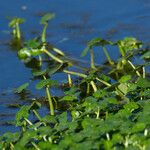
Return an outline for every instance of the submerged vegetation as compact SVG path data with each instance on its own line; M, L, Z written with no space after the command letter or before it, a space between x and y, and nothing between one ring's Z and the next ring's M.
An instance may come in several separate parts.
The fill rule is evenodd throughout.
M33 78L40 80L36 85L36 90L44 89L46 94L45 97L46 98L49 110L49 114L45 114L44 117L40 115L39 111L43 103L35 98L31 104L22 106L16 115L16 126L20 126L20 132L10 133L6 133L0 137L0 149L5 150L35 149L38 150L56 149L60 150L63 149L82 150L87 149L91 150L97 149L108 150L112 149L117 150L125 149L140 150L150 150L150 86L149 63L150 57L149 48L144 45L141 41L131 37L127 37L122 40L113 42L99 38L95 38L88 42L87 46L81 55L84 56L90 51L90 67L89 67L77 72L72 69L77 65L67 57L62 51L48 43L46 39L46 32L48 25L48 23L55 15L50 13L43 16L40 22L44 26L41 39L35 38L28 41L21 45L21 49L18 52L19 59L27 66L30 62L34 62L34 66L31 66ZM107 60L103 65L96 65L94 58L94 50L96 46L103 50ZM22 21L16 22L16 19L10 22L10 27L13 27L13 34L14 38L21 38L19 25ZM67 75L67 82L63 84L51 79L52 75L59 72ZM116 47L120 54L120 58L113 60L107 50L107 48ZM64 92L64 96L52 96L50 90L53 87L58 87ZM32 83L25 83L15 90L16 93L21 93ZM63 110L57 108L59 104L63 105ZM30 119L34 114L35 120ZM76 79L72 80L72 76L76 76ZM141 60L136 63L135 59Z

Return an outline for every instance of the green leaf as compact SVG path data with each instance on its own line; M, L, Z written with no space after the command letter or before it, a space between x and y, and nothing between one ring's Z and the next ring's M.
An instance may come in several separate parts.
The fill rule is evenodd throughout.
M61 68L63 64L54 64L56 65L48 69L48 75L50 76L54 74Z
M9 132L5 133L1 138L0 136L0 141L12 142L16 142L19 138L19 133L18 132L14 133L10 133Z
M40 43L37 38L35 38L33 39L28 41L27 43L27 47L37 49L40 45Z
M31 49L30 52L32 56L36 56L40 55L43 51L40 49Z
M24 84L15 89L14 93L15 92L16 93L20 93L24 90L29 86L29 83L24 83Z
M112 44L112 42L99 38L96 38L92 39L92 40L88 42L87 46L83 51L81 55L83 57L86 55L89 50L90 49L91 49L95 46L102 46L110 44Z
M136 102L130 102L124 105L124 109L129 112L131 112L140 107L138 105Z
M23 124L23 122L24 118L28 118L29 116L29 111L31 107L32 106L22 106L20 110L17 112L16 117L16 125L18 126L22 126Z
M126 83L120 83L122 84L118 85L118 89L124 94L126 95L128 92L128 87Z
M150 51L148 51L142 55L141 58L148 59L150 59Z
M87 47L82 51L81 56L82 57L86 56L87 52L88 54L89 48L90 47Z
M49 13L45 14L42 18L41 17L40 24L46 24L47 22L55 17L55 14L53 13Z
M118 41L118 43L119 47L123 49L125 53L128 51L134 50L135 49L139 49L142 45L142 43L135 38L131 37L127 37L122 40Z
M67 95L65 96L61 99L58 101L72 101L77 100L77 95Z
M141 87L142 88L146 88L150 87L150 81L146 80L148 79L143 78L139 78L137 82L137 86Z
M32 103L30 109L37 109L41 108L41 103L40 103L36 101Z
M20 24L25 22L26 21L22 18L14 18L10 21L9 26L10 27L12 28L15 27L17 23Z
M58 86L58 82L56 80L46 79L47 80L42 80L38 83L36 85L36 89L38 89L38 90L43 88L47 86L51 86L50 87L54 86Z
M40 70L33 70L32 74L34 75L32 76L41 76L46 74L47 73L47 69L43 69L45 70L40 71L42 70L38 71Z
M31 53L28 48L24 47L26 48L24 48L18 51L18 55L19 59L24 60L30 57L31 57Z
M121 83L125 83L131 79L131 75L125 75L123 76L119 79L120 84Z
M147 124L138 122L133 126L132 130L131 128L132 133L139 132L144 130L146 126L146 125Z
M104 98L107 94L108 93L104 90L98 90L92 95L96 98Z

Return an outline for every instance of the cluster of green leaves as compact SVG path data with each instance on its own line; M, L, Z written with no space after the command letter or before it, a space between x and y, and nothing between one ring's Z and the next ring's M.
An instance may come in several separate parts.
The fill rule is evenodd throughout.
M150 82L149 75L144 69L149 66L149 53L148 49L142 49L142 43L134 38L130 37L114 42L98 38L91 40L88 44L87 48L83 51L82 56L87 54L90 49L91 59L91 66L87 71L83 73L66 70L70 66L64 62L55 61L52 68L48 67L44 69L42 67L32 70L34 77L41 79L36 86L37 89L45 88L47 91L49 87L60 85L55 81L51 80L51 75L53 75L57 72L63 72L68 74L77 76L77 82L73 82L71 87L69 83L68 86L62 88L64 95L56 99L51 96L49 100L50 106L54 106L50 103L54 100L58 107L54 108L50 107L50 110L55 109L55 113L47 114L43 117L40 116L39 110L42 106L37 99L30 105L22 106L16 115L16 125L20 127L20 132L12 133L6 133L0 137L0 149L13 149L17 150L24 149L24 150L29 149L44 150L48 149L57 150L65 150L69 149L73 150L80 149L82 150L87 149L92 150L96 149L109 150L111 149L118 150L126 149L131 150L150 150ZM43 33L42 43L38 44L38 42L33 40L27 43L28 50L24 49L19 51L19 56L24 59L41 55L45 46L46 39L45 38L45 32L48 20L55 16L49 14L44 16L41 22L45 27ZM107 58L108 64L106 63L100 66L95 66L94 61L94 47L97 46L102 47ZM121 56L118 60L115 61L111 59L106 48L107 45L112 46L117 46ZM26 82L14 92L20 93L30 85ZM143 64L134 64L134 58L142 59ZM36 121L31 119L34 113ZM63 110L59 109L60 105L65 108ZM51 95L48 91L47 97Z

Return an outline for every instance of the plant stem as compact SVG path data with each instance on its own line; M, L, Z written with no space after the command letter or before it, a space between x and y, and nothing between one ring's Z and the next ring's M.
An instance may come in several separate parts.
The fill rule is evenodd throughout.
M62 51L55 47L51 48L54 49L52 50L59 54L63 56L65 56L65 55Z
M96 69L94 62L94 53L92 49L90 49L90 55L91 63L91 67L92 69Z
M68 74L68 83L70 88L72 85L72 81L71 76L72 75Z
M97 90L96 83L95 85L94 81L91 81L90 83L92 86L95 93Z
M87 77L87 75L80 73L71 71L65 70L62 71L65 73L74 75L85 78Z
M55 56L47 50L43 48L43 52L44 52L50 57L56 61L60 63L63 63L63 61L57 57Z
M124 57L125 54L121 46L119 46L119 50L122 57Z
M97 80L105 85L109 87L112 87L110 86L112 85L107 82L103 80L98 78L97 76L96 79Z
M42 119L36 110L34 109L33 111L36 116L39 120L40 121L42 121Z
M48 23L46 23L43 29L41 40L42 40L42 43L46 43L46 32L48 25Z
M103 46L103 50L110 65L113 65L114 63L111 59L111 58L105 46Z
M128 60L128 62L135 71L138 76L141 77L140 72L139 74L139 70L138 72L132 62Z
M16 23L16 35L17 39L21 39L20 29L19 24L20 23Z
M51 96L49 89L49 86L47 84L46 90L46 94L49 102L50 112L51 115L54 115L54 108ZM47 77L43 76L45 80L47 79L45 78Z

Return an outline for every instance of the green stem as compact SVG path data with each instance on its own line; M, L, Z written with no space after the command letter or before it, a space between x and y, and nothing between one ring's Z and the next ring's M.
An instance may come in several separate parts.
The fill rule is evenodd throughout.
M111 59L111 58L105 46L103 46L103 50L110 65L113 65L114 63Z
M19 23L16 23L16 35L17 39L21 39L21 35L20 30Z
M90 49L90 55L91 63L91 67L92 69L96 69L94 61L94 53L92 49Z
M62 71L65 73L74 75L85 78L87 77L87 75L80 73L71 71L65 70Z
M140 72L136 70L136 68L131 61L128 60L128 62L135 71L138 76L141 77L140 73L138 73Z
M49 86L47 84L46 90L46 94L48 99L50 109L50 113L53 117L54 113L54 108L51 96L49 89ZM47 79L45 78L47 77L43 76L45 80Z
M39 120L40 121L42 121L42 119L36 110L34 109L33 111L36 116Z
M45 53L50 57L56 61L60 63L63 63L63 61L57 57L55 56L47 50L43 48L43 52Z
M39 54L39 60L40 64L39 64L41 68L42 64L42 58Z
M110 86L112 85L107 82L103 80L98 78L97 76L96 79L97 80L105 85L109 87L112 87Z
M54 108L51 97L49 90L48 86L47 88L46 86L46 92L49 103L50 107L50 114L53 115L54 115Z
M48 23L46 23L43 29L42 35L41 39L43 43L46 43L46 32L48 25Z
M65 55L62 51L55 47L51 48L54 49L52 50L59 54L63 56L65 56Z
M122 57L126 56L125 55L124 51L121 46L119 46L119 50Z
M98 91L97 90L96 83L95 85L94 81L91 81L90 83L93 88L94 92Z
M72 79L70 74L68 74L68 82L70 88L72 85Z

